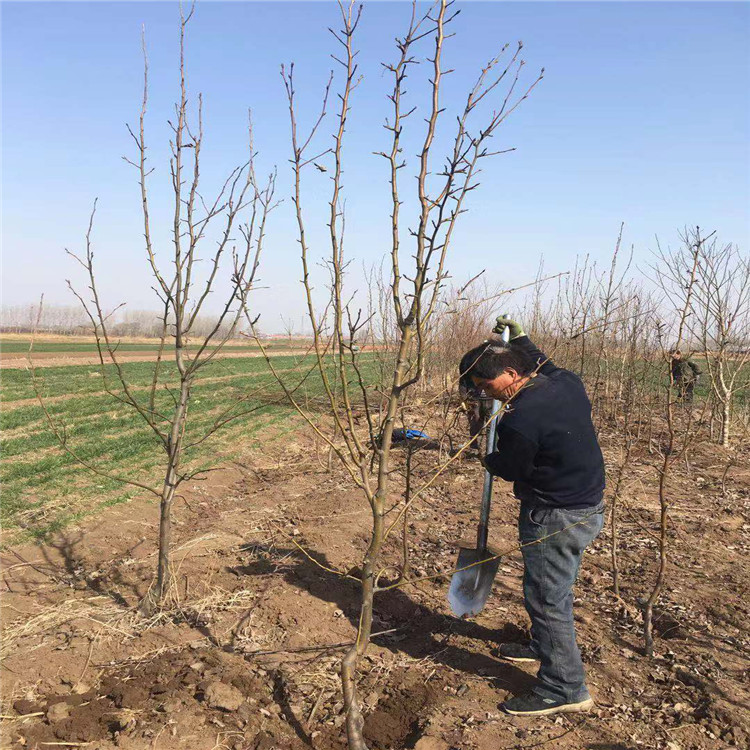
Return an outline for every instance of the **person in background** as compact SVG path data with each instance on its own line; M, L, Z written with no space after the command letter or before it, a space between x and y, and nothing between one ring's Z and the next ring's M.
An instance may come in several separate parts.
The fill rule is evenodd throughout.
M679 349L674 349L670 352L671 360L671 368L672 380L677 391L678 395L678 399L688 404L692 403L694 394L694 389L699 380L702 373L698 366L688 357L684 357Z

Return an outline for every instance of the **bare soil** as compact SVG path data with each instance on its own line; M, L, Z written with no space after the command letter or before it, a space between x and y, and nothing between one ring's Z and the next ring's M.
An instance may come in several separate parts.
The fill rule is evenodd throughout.
M88 366L101 364L96 352L76 351L69 352L32 352L32 360L35 367L46 367L76 365ZM4 352L0 361L0 368L11 369L24 369L28 367L28 352ZM158 352L151 350L140 351L135 350L117 352L117 360L123 362L141 362L156 361ZM222 359L263 357L263 354L256 349L248 347L247 351L222 351L217 357ZM310 350L300 349L281 349L274 351L271 347L268 351L269 356L301 356L307 354ZM105 357L105 363L109 362Z
M241 461L189 488L175 512L174 552L175 602L161 613L144 616L136 608L152 581L155 563L157 507L144 499L114 507L43 544L13 548L2 553L4 626L3 695L3 747L28 748L68 747L145 749L340 749L346 747L337 663L356 632L358 588L343 572L355 573L367 540L369 508L336 467L329 472L312 444L301 438L295 444L250 447ZM429 750L551 747L566 750L713 749L748 746L750 734L750 640L748 633L750 566L750 476L743 460L721 481L728 456L712 445L700 444L675 486L668 580L658 611L656 658L641 656L641 625L636 603L655 575L656 547L650 535L657 511L653 457L636 454L621 513L622 601L612 595L607 528L584 558L576 599L579 640L598 710L590 714L524 720L501 714L497 703L533 684L534 665L513 666L490 656L495 644L524 639L528 622L522 605L520 553L512 551L504 558L487 608L474 620L457 620L451 614L445 596L458 540L474 533L482 476L476 457L451 464L409 517L412 575L440 577L377 595L374 643L363 663L359 690L367 713L366 736L372 750ZM490 540L499 549L514 549L516 503L504 482L497 485ZM615 433L601 435L610 466L618 455ZM439 455L425 450L417 471L428 477ZM392 539L389 559L396 560L401 539Z

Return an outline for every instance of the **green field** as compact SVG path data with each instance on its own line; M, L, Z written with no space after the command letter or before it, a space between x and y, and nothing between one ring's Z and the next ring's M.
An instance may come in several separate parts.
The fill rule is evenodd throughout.
M103 507L146 493L142 490L93 474L62 449L35 395L29 371L19 369L2 370L2 410L0 417L2 436L2 521L6 534L5 544L28 536L41 537ZM70 447L80 458L104 470L157 486L164 455L158 439L134 409L105 392L99 368L91 365L37 368L37 376L49 415L66 432ZM193 390L186 439L188 443L201 437L214 421L230 407L236 412L253 410L187 453L185 466L193 468L222 465L253 443L262 431L263 440L279 438L300 424L262 357L217 360L202 368ZM124 363L124 370L137 398L146 401L153 372L153 362ZM295 386L314 363L313 357L275 356L273 365L284 373L286 381ZM170 365L163 368L156 404L166 413L173 401L165 386L175 383L176 370ZM323 393L319 376L313 372L297 392L301 399L315 399ZM112 387L117 386L113 365L105 368Z

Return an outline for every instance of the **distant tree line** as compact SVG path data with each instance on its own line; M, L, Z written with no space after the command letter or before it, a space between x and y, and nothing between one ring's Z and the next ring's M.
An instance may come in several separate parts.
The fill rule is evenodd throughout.
M93 331L90 320L80 306L54 305L45 304L39 318L39 303L21 305L3 305L0 320L0 332L7 333L30 334L35 330L39 333L66 335L92 335ZM146 310L122 310L113 315L109 330L114 337L132 337L159 338L162 332L163 324L162 316L157 312ZM217 316L205 315L197 317L192 332L195 337L204 337L216 328ZM229 331L229 322L222 322L218 330L218 335L224 337Z

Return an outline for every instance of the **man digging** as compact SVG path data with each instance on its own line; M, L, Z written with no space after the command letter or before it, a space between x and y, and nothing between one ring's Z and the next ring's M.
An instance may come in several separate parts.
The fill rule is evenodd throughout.
M502 644L492 655L514 662L540 662L537 683L530 693L508 699L499 706L510 715L529 716L589 710L594 705L586 686L584 670L575 635L572 592L585 548L596 538L603 526L604 463L591 418L591 406L579 376L555 365L529 340L517 322L500 319L494 332L500 334L507 325L510 333L510 345L485 343L466 353L460 363L461 374L467 373L478 389L484 390L487 395L509 403L498 425L495 449L483 459L488 472L513 483L514 494L520 501L519 532L524 564L523 589L525 605L531 621L531 641L526 644Z

